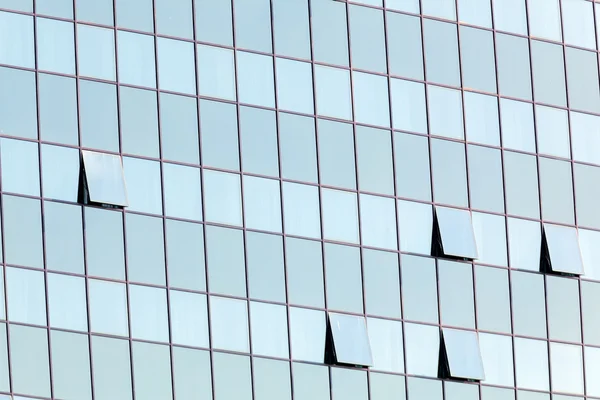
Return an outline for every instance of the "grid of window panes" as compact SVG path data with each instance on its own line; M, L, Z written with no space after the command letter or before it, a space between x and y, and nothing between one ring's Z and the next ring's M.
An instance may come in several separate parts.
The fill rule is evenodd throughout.
M600 397L600 265L600 96L598 72L600 4L585 0L97 0L0 0L0 185L1 193L0 399L121 400L571 400ZM125 210L79 205L81 149L121 156L129 203ZM366 318L372 363L370 369L324 365L327 313ZM431 258L434 206L470 213L476 246L474 262ZM445 336L477 338L485 376L479 383L437 379L442 327ZM562 241L549 233L564 228L578 239L585 272L580 278L539 273L542 243ZM552 268L569 271L581 265L554 248ZM452 237L453 224L444 223L440 234Z

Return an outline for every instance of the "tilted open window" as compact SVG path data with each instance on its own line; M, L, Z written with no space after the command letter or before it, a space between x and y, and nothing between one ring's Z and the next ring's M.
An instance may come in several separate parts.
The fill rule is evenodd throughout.
M121 157L117 155L82 150L82 165L80 173L79 202L85 204L98 205L108 207L120 208L128 206L127 192L126 187Z
M434 213L434 219L432 239L432 256L452 259L471 260L478 258L476 243L472 223L471 213L469 211L436 206Z
M571 275L580 275L584 274L584 268L579 245L578 233L576 228L568 227L544 223L543 228L540 264L540 270L541 272Z
M328 315L328 323L326 336L325 359L326 364L348 365L360 367L369 367L373 364L366 323L366 319L363 317L334 313L330 312Z
M451 379L475 381L485 380L485 376L477 332L472 331L468 331L446 328L442 328L441 332L440 349L440 357L438 367L438 377L442 379Z

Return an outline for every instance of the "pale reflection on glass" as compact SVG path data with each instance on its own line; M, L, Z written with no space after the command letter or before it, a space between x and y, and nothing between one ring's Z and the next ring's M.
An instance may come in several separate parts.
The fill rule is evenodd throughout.
M405 324L406 361L408 374L421 375L431 377L438 377L438 372L439 347L440 339L439 328L436 326L430 326L414 324Z
M530 221L516 218L508 218L508 237L510 253L510 264L511 268L516 268L534 271L539 271L539 264L541 244L541 231L539 222Z
M290 307L290 326L292 357L294 360L307 361L322 363L324 359L326 324L325 313L321 311L307 309L294 307Z
M366 246L376 247L393 250L397 250L397 239L395 209L394 201L393 199L363 194L360 194L360 215L362 240L362 244Z
M537 133L538 149L539 153L551 155L566 158L570 158L569 124L567 111L546 106L536 105L535 109ZM575 134L575 117L572 121L573 134Z
M274 357L285 358L289 358L288 337L288 330L287 311L285 306L276 305L257 302L250 302L250 316L252 340L252 350L253 354Z
M247 228L276 232L282 232L281 204L280 193L280 184L278 180L269 179L247 176L243 176L244 193L243 197L244 201L244 210L245 224Z
M341 191L328 189L321 189L322 201L324 238L327 239L353 243L358 244L359 240L358 235L358 227L357 198L355 193Z
M425 88L424 84L415 82L398 79L391 79L391 89L392 117L394 129L404 130L410 132L427 133L427 122L425 100Z
M85 282L84 278L47 273L48 297L48 302L50 326L60 328L86 332L88 327L87 320L87 306Z
M156 288L136 285L129 285L129 291L131 330L132 338L162 342L169 342L168 315L165 290Z
M214 348L219 349L243 352L249 352L248 323L248 305L246 301L210 296L210 305L212 344Z
M479 333L479 341L485 376L484 382L488 384L505 386L514 387L513 354L513 346L511 336L496 335L484 333Z
M348 120L352 120L352 109L350 89L350 78L349 71L330 67L316 65L314 70L316 90L317 114L330 117Z
M428 101L430 117L430 126L431 134L434 135L457 139L464 139L463 112L461 95L461 91L430 85L427 86L428 95Z
M88 288L90 319L90 331L95 332L123 336L127 336L129 331L128 326L128 318L126 288L124 284L90 279L88 282Z
M209 348L208 327L207 300L206 295L170 290L169 293L169 300L171 327L171 337L173 343L191 346Z
M552 391L578 394L584 394L582 359L582 350L581 346L577 346L551 342L550 345L550 361L552 384Z
M501 121L503 146L507 148L529 152L535 152L535 143L533 113L533 108L531 104L507 99L500 99L500 115Z
M8 314L9 321L40 325L46 325L45 289L43 272L9 267L6 270L6 279Z
M507 252L505 222L504 216L472 212L473 228L475 235L477 247L478 262L495 265L507 266Z
M367 322L370 344L373 360L373 369L391 372L404 373L404 357L402 331L402 323L395 321L373 318L367 318Z
M432 206L427 204L398 200L398 225L400 233L400 249L403 251L431 255L431 248L433 217Z
M196 75L194 59L194 48L192 43L159 37L156 42L159 85L159 89L194 95L196 94Z
M328 317L333 339L333 343L335 351L335 358L337 363L364 366L372 366L373 362L372 353L370 347L365 317L361 317L348 315L329 312Z
M121 158L117 155L101 153L83 150L82 155L90 201L97 203L102 203L123 206L128 206L127 191Z
M518 338L514 338L515 351L516 383L519 388L545 391L549 390L548 352L548 345L546 341Z
M499 146L500 132L498 123L499 119L498 112L498 103L497 98L493 96L489 96L471 92L464 92L465 121L467 141L495 146Z
M250 104L266 107L275 107L274 90L273 57L238 51L236 54L237 58L238 98L240 102Z
M311 238L320 239L321 234L321 230L318 187L287 182L283 182L283 195L284 221L285 229L287 234L310 237Z
M194 220L202 220L202 199L200 183L200 169L167 163L163 163L164 196L165 200L165 214L169 216L189 219Z
M551 267L553 272L560 272L580 275L584 273L583 264L579 247L579 243L577 230L574 228L544 223L543 228L549 253Z
M231 100L236 100L235 75L234 55L232 50L203 45L197 45L199 91L200 95Z
M204 202L206 217L207 221L230 225L242 226L242 209L241 188L240 175L221 172L203 169L204 187Z
M440 235L444 256L462 257L472 259L478 259L477 243L475 239L471 214L469 211L436 206L435 213Z
M596 379L596 378L600 372L600 348L590 347L584 347L585 361L585 369L586 384L585 386L587 396L600 396L600 380Z

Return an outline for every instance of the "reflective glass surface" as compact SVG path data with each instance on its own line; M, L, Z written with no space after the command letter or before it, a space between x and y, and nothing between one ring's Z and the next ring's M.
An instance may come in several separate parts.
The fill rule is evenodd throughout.
M337 363L354 365L369 366L373 365L372 355L368 337L366 321L364 317L359 317L329 312L328 315L329 326L331 330L335 352L335 358Z
M584 272L577 232L575 229L551 224L543 224L544 235L548 248L551 266L553 272L559 272L575 274L583 274Z
M85 171L85 175L88 187L90 201L98 203L103 203L124 206L128 206L127 193L122 163L120 157L113 155L87 151L82 151L82 155Z
M454 378L481 380L485 379L478 338L475 332L443 328L442 333L450 374Z
M435 207L435 215L439 230L444 256L462 257L470 259L475 259L478 257L470 212L461 210L443 207Z

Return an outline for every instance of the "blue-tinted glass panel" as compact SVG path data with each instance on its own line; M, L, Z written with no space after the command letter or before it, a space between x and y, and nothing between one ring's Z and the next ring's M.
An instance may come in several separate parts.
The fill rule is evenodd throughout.
M336 359L336 363L365 366L371 366L373 363L365 318L329 312L328 315L329 322L333 337Z
M119 81L123 83L147 87L156 88L155 50L154 37L149 35L144 35L122 31L117 31L118 49L118 59Z
M194 95L196 94L196 75L194 59L194 48L192 43L177 40L162 38L157 38L157 60L159 76L159 89Z
M544 234L547 243L552 271L580 275L584 273L577 232L575 228L567 227L545 223L543 226Z
M477 333L472 331L468 331L445 328L442 329L445 349L447 357L451 377L456 378L481 380L485 377Z
M116 155L100 153L88 151L82 151L82 155L90 201L98 203L126 206L128 205L127 192L122 162L120 157Z
M435 207L435 213L440 232L444 256L448 256L461 257L473 259L477 259L477 247L475 241L471 216L469 211L443 207Z

